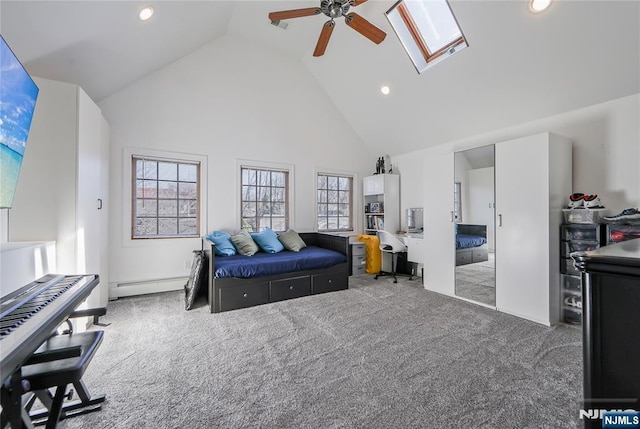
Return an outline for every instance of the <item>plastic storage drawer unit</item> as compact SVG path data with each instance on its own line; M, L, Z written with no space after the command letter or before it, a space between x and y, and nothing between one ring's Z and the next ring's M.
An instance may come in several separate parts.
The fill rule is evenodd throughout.
M563 209L564 219L566 223L571 224L597 224L601 222L603 217L607 214L607 209L603 208L599 209Z
M599 234L599 225L577 225L579 224L566 225L566 224L562 226L562 239L571 241L576 240L582 240L597 241L600 239Z
M582 289L581 284L581 278L579 277L566 275L562 275L562 285L564 290L568 291L572 291L580 294Z

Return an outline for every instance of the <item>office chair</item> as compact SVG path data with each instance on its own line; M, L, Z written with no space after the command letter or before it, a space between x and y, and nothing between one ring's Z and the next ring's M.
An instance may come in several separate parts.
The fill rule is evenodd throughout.
M397 283L396 270L398 253L407 252L407 246L394 235L384 230L378 230L377 233L380 243L380 250L386 253L390 253L392 258L392 265L391 272L386 272L382 271L376 275L374 279L376 279L380 276L388 275L392 275L394 279L394 283ZM409 275L409 280L412 280L412 275Z

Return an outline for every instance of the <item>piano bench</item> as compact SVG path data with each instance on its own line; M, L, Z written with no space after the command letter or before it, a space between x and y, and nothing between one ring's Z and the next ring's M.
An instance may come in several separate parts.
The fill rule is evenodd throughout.
M85 371L102 341L104 332L99 330L50 337L34 354L22 368L22 379L29 382L28 391L34 392L37 397L42 400L48 411L31 414L32 420L47 417L47 428L54 428L58 420L77 414L98 410L100 406L96 406L104 401L104 395L91 398L81 379ZM68 384L73 384L81 400L62 406L66 395L66 389ZM67 412L83 408L93 406L93 409L73 413ZM64 358L47 361L46 356L57 356ZM56 387L55 394L52 399L48 389Z

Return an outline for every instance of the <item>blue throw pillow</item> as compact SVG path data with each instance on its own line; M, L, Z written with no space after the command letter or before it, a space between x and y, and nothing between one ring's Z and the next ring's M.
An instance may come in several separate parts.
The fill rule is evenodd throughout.
M279 240L275 232L269 228L266 229L258 233L251 233L251 236L258 245L264 252L269 253L277 253L285 249L283 245Z
M230 256L236 254L236 249L234 245L230 239L230 234L222 231L214 231L205 237L215 244L214 251L216 255L221 256Z

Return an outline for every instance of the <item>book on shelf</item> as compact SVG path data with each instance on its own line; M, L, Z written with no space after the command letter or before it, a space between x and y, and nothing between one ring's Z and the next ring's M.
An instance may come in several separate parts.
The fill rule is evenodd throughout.
M384 229L384 218L380 216L367 216L367 229L376 229L374 230Z

